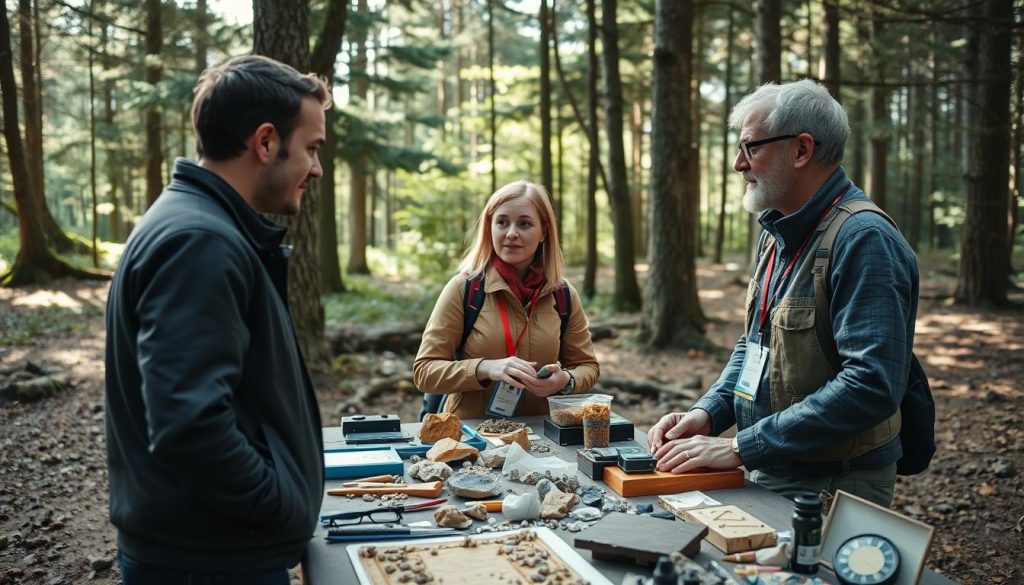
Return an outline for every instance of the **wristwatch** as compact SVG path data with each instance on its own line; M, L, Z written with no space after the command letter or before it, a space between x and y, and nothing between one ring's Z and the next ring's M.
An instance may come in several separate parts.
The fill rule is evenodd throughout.
M575 393L576 386L576 382L574 377L572 373L568 370L564 370L569 376L569 380L566 384L558 393L561 395L569 395Z
M739 448L738 437L734 437L732 440L731 445L732 452L735 453L738 457L740 453Z

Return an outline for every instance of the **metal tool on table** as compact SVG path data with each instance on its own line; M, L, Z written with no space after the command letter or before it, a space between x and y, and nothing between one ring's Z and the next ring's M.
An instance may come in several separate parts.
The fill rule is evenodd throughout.
M438 498L444 486L441 481L418 484L406 484L375 482L349 482L358 484L354 486L326 490L327 494L332 496L365 495L404 494L417 497Z
M349 542L373 540L385 540L423 538L455 535L461 532L451 528L424 528L389 525L356 525L330 529L325 537L326 542Z

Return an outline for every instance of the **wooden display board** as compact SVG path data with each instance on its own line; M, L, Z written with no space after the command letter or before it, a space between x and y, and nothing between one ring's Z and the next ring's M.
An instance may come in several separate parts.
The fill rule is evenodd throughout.
M706 540L725 553L748 551L775 545L777 541L776 530L734 505L729 505L689 510L685 512L686 520L706 526L709 530Z
M485 583L535 583L534 575L542 575L541 581L550 582L559 576L564 583L588 582L594 585L613 585L565 542L548 528L535 528L510 532L393 542L370 543L349 547L348 551L361 585L407 585L414 583L417 575L429 575L429 583L443 583L447 585L479 585ZM539 570L545 566L546 576Z
M614 491L621 496L626 497L667 494L698 490L713 489L738 488L744 486L744 472L740 469L715 471L707 470L678 474L662 472L640 473L626 473L616 466L609 466L604 469L603 481Z

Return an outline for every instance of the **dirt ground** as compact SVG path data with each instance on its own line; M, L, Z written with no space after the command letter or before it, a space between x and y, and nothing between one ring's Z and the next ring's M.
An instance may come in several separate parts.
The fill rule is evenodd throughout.
M72 388L53 397L32 403L0 402L0 584L118 583L115 531L108 521L103 398L103 310L107 286L65 282L44 290L0 290L0 370L29 360L41 366L64 370L71 376ZM955 262L943 255L922 258L922 295L917 326L916 351L928 373L937 404L937 454L930 469L922 475L899 478L894 508L936 528L927 566L963 583L1024 584L1024 394L1019 385L1024 378L1024 312L963 309L946 300L954 286ZM712 320L707 335L721 349L704 352L648 353L631 341L629 328L596 344L603 375L706 388L716 377L741 328L745 274L737 264L715 265L699 263L702 307ZM316 376L324 424L335 424L354 387L410 369L411 355L361 354L340 359L333 372ZM668 405L619 391L615 410L632 419L644 430L666 411L685 409L690 401L681 397ZM407 421L415 420L420 394L408 386L383 395L365 408L372 412L397 412ZM1013 292L1012 299L1024 304L1024 292ZM629 323L629 318L614 317L616 323Z

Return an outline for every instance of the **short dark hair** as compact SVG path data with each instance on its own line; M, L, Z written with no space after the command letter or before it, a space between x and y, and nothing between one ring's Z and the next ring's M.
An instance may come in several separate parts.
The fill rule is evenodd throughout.
M331 104L331 95L325 80L311 73L304 75L288 65L263 56L247 55L232 58L202 73L194 89L195 94L191 114L198 157L219 161L235 158L245 149L245 142L261 123L272 123L285 144L297 124L303 99L308 96L316 98L326 109Z

